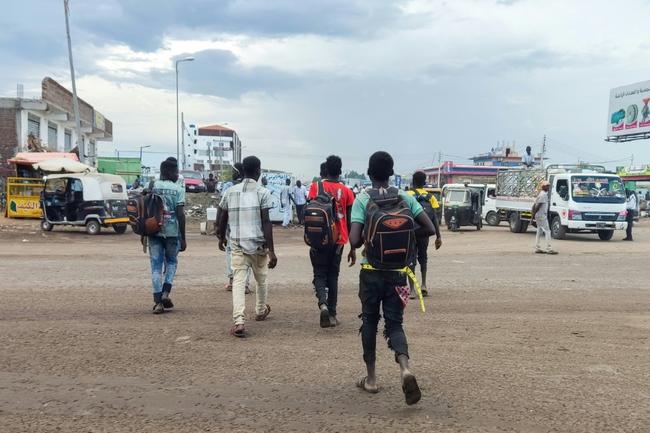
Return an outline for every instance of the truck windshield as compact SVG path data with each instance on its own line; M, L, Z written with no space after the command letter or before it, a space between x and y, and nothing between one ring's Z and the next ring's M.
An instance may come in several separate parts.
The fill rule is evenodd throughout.
M593 203L624 203L626 199L623 184L620 178L616 177L601 176L595 175L584 175L582 176L572 176L571 183L573 200L576 202Z

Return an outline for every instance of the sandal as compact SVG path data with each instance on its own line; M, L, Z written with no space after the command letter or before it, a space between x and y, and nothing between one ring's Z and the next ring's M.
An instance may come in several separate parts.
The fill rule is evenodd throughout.
M246 334L245 332L245 328L243 324L239 324L241 325L234 325L230 330L230 335L231 335L238 338L245 338Z
M233 282L232 278L226 286L225 285L225 290L231 292L232 292L233 288Z
M405 400L407 405L412 405L417 403L421 398L421 392L416 380L415 376L408 374L402 378L402 389L405 396Z
M270 305L266 304L266 307L264 312L260 314L256 314L255 319L255 321L264 321L270 313L271 312L271 308Z
M371 394L375 394L379 392L379 388L369 388L366 386L367 376L364 377L357 381L356 386L364 391L369 393Z

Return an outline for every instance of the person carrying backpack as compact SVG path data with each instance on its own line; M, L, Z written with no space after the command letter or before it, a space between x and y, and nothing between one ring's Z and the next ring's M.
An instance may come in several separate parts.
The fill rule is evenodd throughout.
M439 226L439 222L436 215L436 210L439 206L438 202L433 194L424 189L426 181L426 175L423 171L418 171L413 174L412 182L414 187L407 192L415 198L422 207L425 213L433 223L436 237L435 246L436 250L440 248L442 244L441 234ZM416 262L420 265L421 278L420 283L422 287L422 295L426 297L428 294L426 281L427 279L427 271L429 236L416 237L417 257L417 261L414 259L411 265L411 270L415 272ZM409 279L410 289L410 298L415 300L415 289L412 281Z
M345 245L348 241L348 236L350 224L350 216L354 198L352 191L338 180L341 174L342 162L340 157L332 155L327 158L324 168L321 172L323 180L312 183L308 196L310 203L304 208L305 240L310 247L310 257L313 269L313 283L318 305L320 317L320 325L323 328L338 326L337 313L338 281L342 254Z
M162 199L162 224L158 233L147 235L150 258L153 288L154 305L153 314L162 314L166 308L174 308L170 295L178 263L177 258L179 251L186 251L185 222L184 206L185 202L185 190L183 186L178 184L179 172L177 162L168 159L162 162L160 168L160 180L155 181L152 186L151 194L158 196Z
M375 367L377 330L381 309L385 323L384 335L390 348L395 354L395 359L400 367L401 383L407 405L416 404L422 396L415 377L409 367L409 356L407 340L403 328L403 312L408 299L408 287L406 282L408 267L415 252L415 236L430 236L435 233L435 227L415 198L404 192L389 186L388 182L393 173L393 160L390 154L380 151L373 154L369 160L368 174L373 187L362 192L357 197L352 208L351 219L350 243L353 250L365 246L360 274L359 296L362 308L362 321L361 334L364 360L368 374L356 383L359 388L373 394L378 392ZM416 234L416 222L419 226Z

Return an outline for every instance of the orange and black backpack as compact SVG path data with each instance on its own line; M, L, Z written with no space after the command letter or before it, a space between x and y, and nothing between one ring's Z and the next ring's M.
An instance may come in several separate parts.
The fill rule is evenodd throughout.
M130 198L127 202L127 214L134 233L143 236L149 236L154 235L161 231L164 223L164 205L163 198L157 194L151 192L139 195Z
M415 238L415 219L409 206L404 199L400 196L397 188L391 187L387 189L372 189L366 190L370 197L366 210L364 228L365 254L369 264L375 269L392 270L402 269L410 265L414 257L416 249Z

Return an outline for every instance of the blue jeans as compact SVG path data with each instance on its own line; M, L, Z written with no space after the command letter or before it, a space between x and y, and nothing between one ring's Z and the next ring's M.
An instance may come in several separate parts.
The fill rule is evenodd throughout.
M153 291L154 294L162 292L163 287L163 283L171 285L173 281L176 271L178 262L177 258L180 247L180 241L178 237L169 237L165 238L151 235L148 239L149 243L149 250L150 256Z

